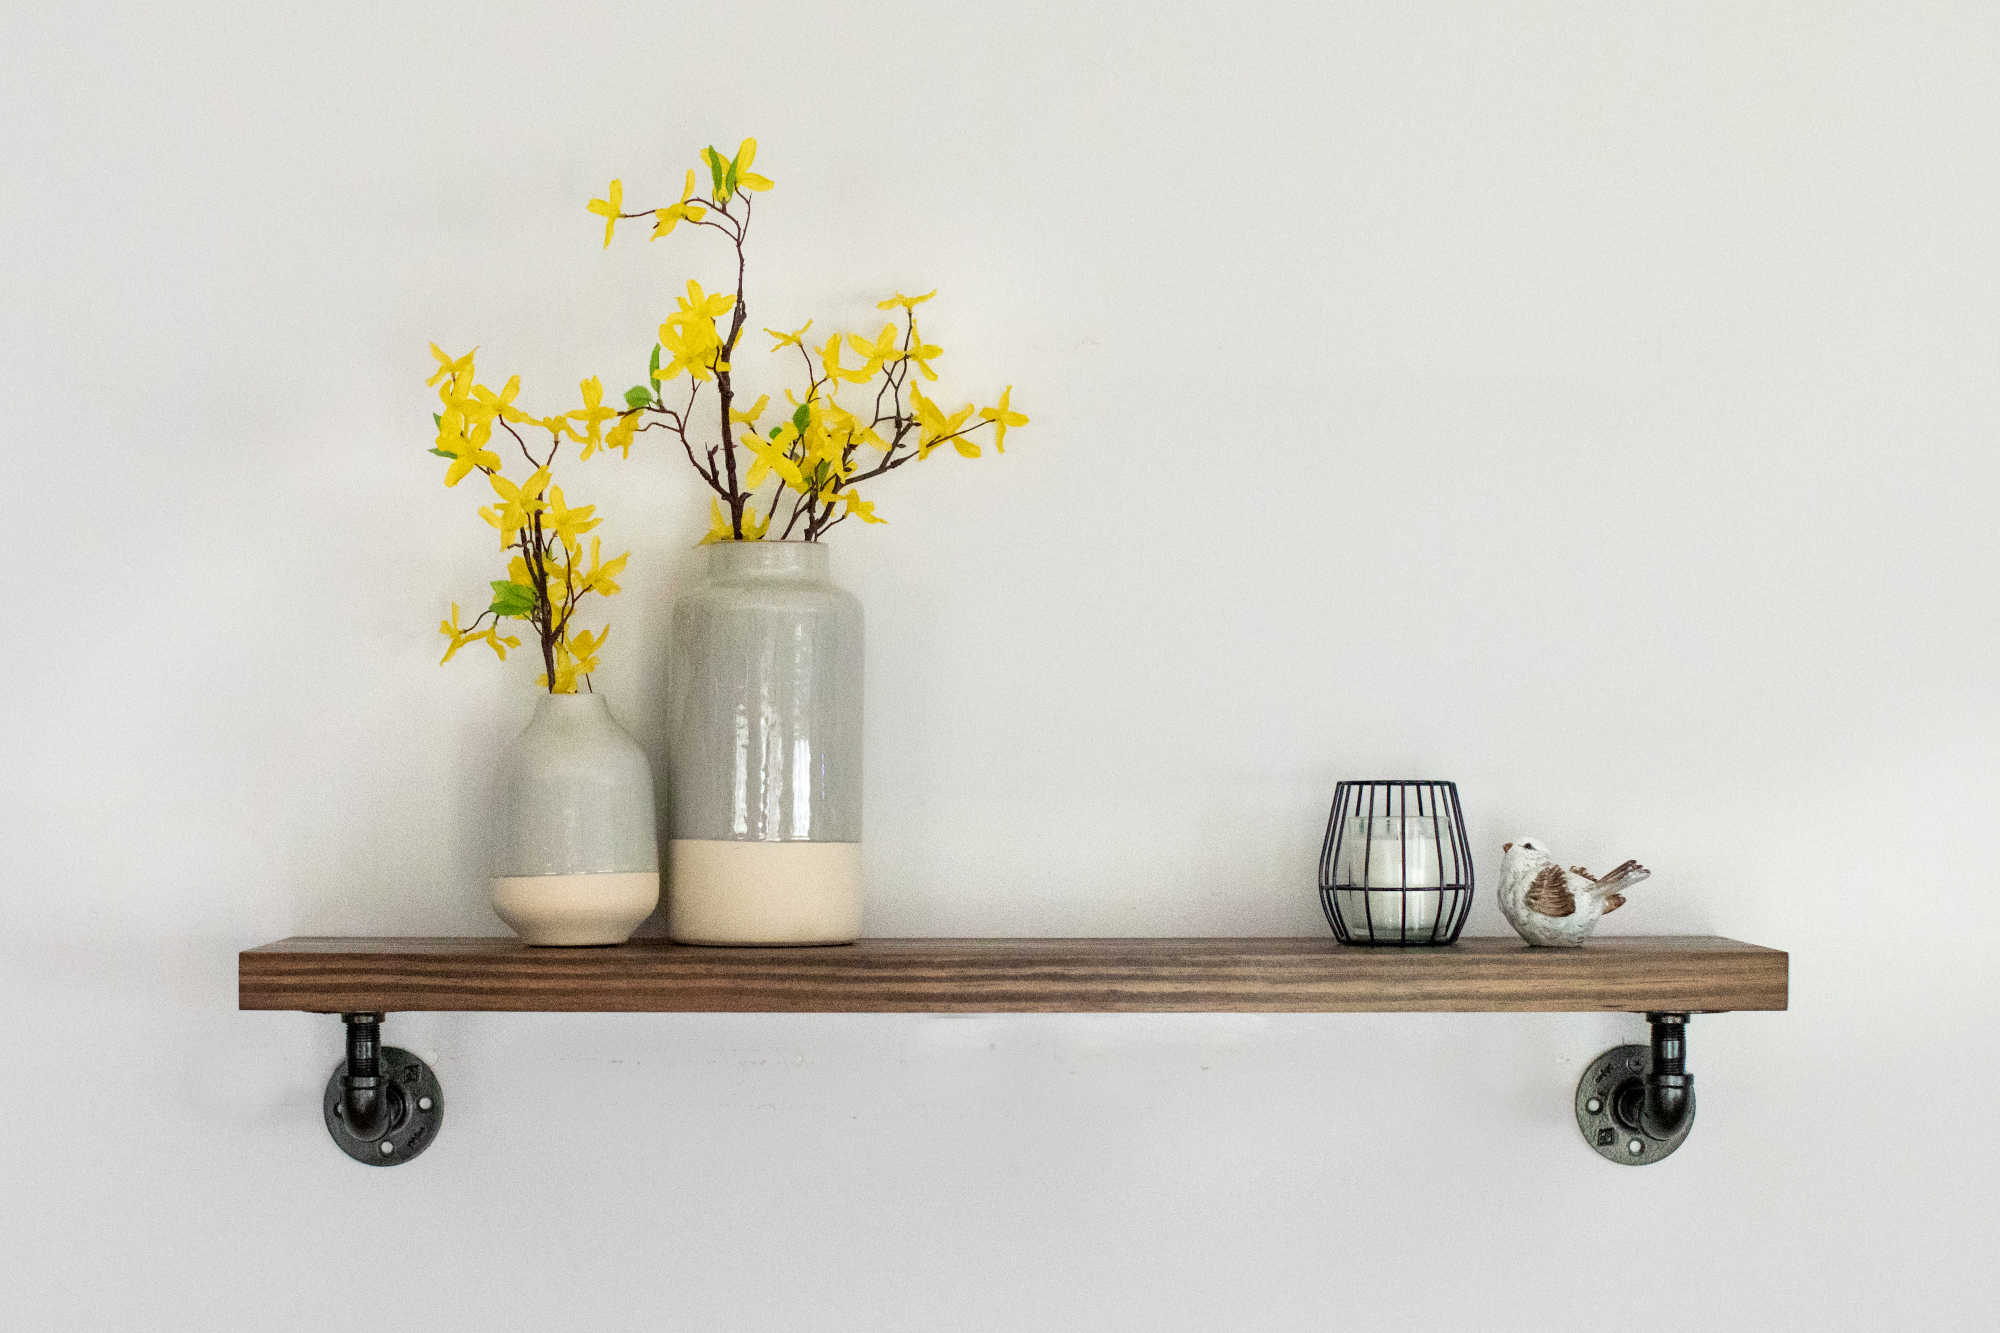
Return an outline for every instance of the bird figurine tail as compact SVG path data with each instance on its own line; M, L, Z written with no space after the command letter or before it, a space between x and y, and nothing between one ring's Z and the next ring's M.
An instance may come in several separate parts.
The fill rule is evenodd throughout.
M1625 903L1624 890L1634 886L1650 877L1651 871L1634 860L1628 860L1596 880L1589 892L1604 899L1603 911L1608 914Z

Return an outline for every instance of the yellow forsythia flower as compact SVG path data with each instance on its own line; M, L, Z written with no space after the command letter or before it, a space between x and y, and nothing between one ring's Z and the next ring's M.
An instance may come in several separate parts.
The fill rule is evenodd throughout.
M581 438L584 445L580 457L586 459L603 443L602 423L617 416L618 412L602 403L603 391L601 381L595 376L582 380L579 387L583 397L583 407L565 414L568 419L585 425L587 434Z
M445 476L446 487L453 487L474 469L497 471L502 465L498 455L485 448L491 433L491 423L483 422L468 429L463 412L453 406L440 415L438 433L434 446L437 452L450 456L453 461Z
M723 510L718 499L711 497L711 526L699 544L704 545L734 539L734 534L729 517Z
M594 505L585 505L572 508L566 506L561 488L553 485L549 490L545 513L544 531L551 533L567 548L576 548L582 535L597 527L602 520L594 517Z
M460 648L471 642L484 641L492 647L499 658L504 662L508 648L519 648L519 639L513 636L500 636L496 625L479 632L470 632L460 627L457 622L461 613L458 604L452 602L450 618L440 622L440 631L451 641L439 665L447 664Z
M755 490L766 477L775 473L783 483L795 490L805 490L805 482L799 469L787 455L782 445L776 440L766 439L751 433L741 437L742 444L753 455L754 460L744 482L746 489Z
M943 350L940 346L926 344L911 322L911 345L906 354L927 380L935 381L938 377L930 363L931 359L941 356Z
M615 178L610 181L606 199L591 199L587 211L605 218L604 248L609 248L616 222L622 210L622 180Z
M810 328L813 322L810 318L800 329L788 333L766 327L763 331L775 339L771 350L775 352L788 345L803 347L802 340L803 336Z
M497 473L489 475L489 482L504 506L497 508L482 508L479 514L500 531L503 548L512 543L515 534L528 525L545 506L541 497L549 482L548 468L540 468L519 486Z
M623 570L629 558L629 551L621 554L608 562L600 562L600 538L592 536L590 548L590 567L580 579L578 586L582 592L594 592L606 596L618 594L620 587L615 580Z
M711 318L682 312L671 316L658 330L660 345L672 359L652 374L652 378L665 382L685 372L697 380L710 378L715 370L729 368L718 359L723 344Z
M467 641L466 631L460 627L458 623L461 612L458 604L454 602L451 606L451 613L449 618L440 622L440 632L449 639L450 643L444 656L440 661L440 665L449 662L458 649Z
M707 211L699 205L691 204L696 182L696 172L691 168L687 174L683 194L679 203L657 210L655 229L650 239L656 240L671 233L680 221L699 223Z
M460 358L454 359L445 354L434 341L430 346L430 351L439 363L439 368L426 382L427 386L435 386L463 375L469 377L473 372L473 359L477 351L476 347Z
M891 324L885 324L873 342L851 333L847 335L848 344L864 362L864 367L857 372L858 378L856 382L865 382L873 377L885 362L895 358L899 352L897 329Z
M754 161L758 145L754 138L746 138L741 144L732 166L738 188L754 191L767 191L773 187L773 182L768 178L748 170Z
M861 499L858 492L850 490L839 493L836 497L844 506L848 514L859 518L865 523L874 524L887 523L875 514L872 503Z
M1029 421L1027 416L1011 410L1010 404L1011 388L1010 384L1003 392L996 406L980 409L980 418L994 423L994 442L997 451L1004 453L1004 438L1008 428L1028 425Z
M687 297L676 297L677 305L681 312L692 316L719 317L729 313L735 306L735 296L729 292L706 293L697 281L689 280L687 284Z
M947 419L937 405L912 386L911 391L912 402L920 428L919 459L926 458L931 450L946 437L960 429L970 417L974 407L969 403ZM966 441L953 441L961 454L970 457L979 457L977 446L973 445L968 454Z

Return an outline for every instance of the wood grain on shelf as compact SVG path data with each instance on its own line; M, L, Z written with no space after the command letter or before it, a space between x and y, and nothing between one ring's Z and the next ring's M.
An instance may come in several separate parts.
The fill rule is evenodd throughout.
M1717 937L1598 938L1577 949L1530 948L1514 938L1465 939L1447 948L1357 948L1323 938L872 939L833 948L698 948L645 939L610 948L532 948L510 938L293 938L243 952L238 963L241 1009L314 1011L535 1011L1015 1013L1019 1012L1708 1011L1785 1009L1788 995L1788 954Z

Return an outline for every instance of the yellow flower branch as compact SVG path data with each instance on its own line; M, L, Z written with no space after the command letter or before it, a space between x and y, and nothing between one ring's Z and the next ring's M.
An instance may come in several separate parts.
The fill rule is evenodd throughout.
M473 351L455 359L432 344L438 369L427 383L437 388L441 409L433 418L438 431L430 452L449 461L444 484L452 488L476 470L484 476L498 503L480 508L479 515L500 534L500 550L510 553L506 579L491 580L491 602L470 624L462 624L458 603L438 628L448 641L445 663L470 642L486 642L503 662L520 637L500 633L503 621L521 619L535 630L544 667L538 682L554 694L588 688L609 628L593 633L574 626L574 617L584 596L613 596L629 552L605 562L598 536L590 535L588 564L584 563L583 539L601 524L591 505L570 505L551 472L565 440L581 445L580 459L604 447L616 447L619 428L629 417L603 404L601 382L593 377L580 382L581 407L537 418L515 404L521 384L516 374L497 392L477 382ZM488 447L496 424L514 439L530 471L519 481L506 477L500 456ZM547 429L550 439L546 453L538 458L517 425Z
M789 419L760 432L759 419L771 398L765 393L748 412L736 410L738 386L733 362L748 314L746 245L754 194L773 188L770 179L752 171L757 141L746 138L732 158L705 147L698 167L688 171L677 203L626 212L622 181L615 179L588 211L605 219L607 248L618 220L653 219L652 240L671 236L682 222L719 231L730 238L736 261L734 290L708 294L694 280L659 330L646 383L630 390L610 443L628 453L636 433L661 428L677 436L691 466L713 492L711 528L703 541L764 539L788 497L792 505L779 537L816 541L847 518L884 522L855 487L930 455L945 443L963 458L983 455L971 434L990 427L996 452L1003 452L1006 432L1028 424L1028 417L1011 406L1012 385L984 409L971 402L947 412L910 383L910 368L934 382L942 349L921 339L914 310L937 294L892 295L877 308L903 312L902 329L886 322L874 336L834 333L816 350L804 341L812 320L791 333L769 328L773 352L794 346L805 367L805 390L785 394L794 409ZM693 411L702 383L713 380L717 393L717 438L698 443ZM876 385L871 419L865 424L838 400L841 384ZM663 386L683 376L688 380L688 400L679 410L665 405ZM859 452L866 447L881 454L864 466ZM705 196L696 190L703 171L711 188ZM858 360L843 366L843 351ZM727 315L726 333L715 321Z

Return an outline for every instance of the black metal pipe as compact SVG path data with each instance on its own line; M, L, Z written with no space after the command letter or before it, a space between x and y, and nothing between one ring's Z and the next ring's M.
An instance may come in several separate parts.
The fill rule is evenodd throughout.
M1686 1072L1686 1030L1689 1016L1684 1013L1648 1013L1651 1029L1651 1058L1637 1115L1639 1127L1648 1135L1657 1139L1670 1138L1681 1130L1692 1110L1694 1077Z
M341 1117L356 1139L372 1142L380 1139L394 1127L393 1091L381 1076L379 1063L381 1014L359 1012L341 1015L346 1026L347 1058L342 1083Z

